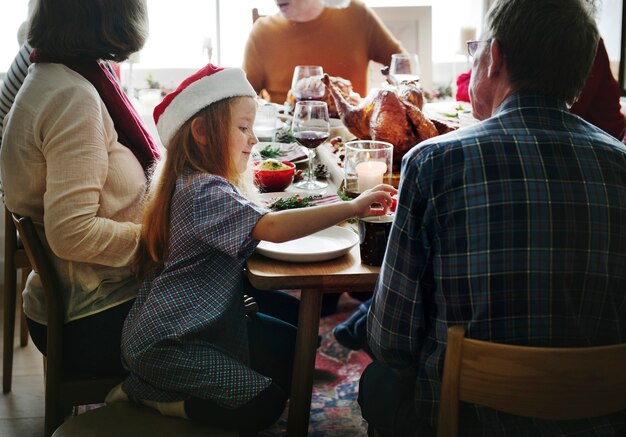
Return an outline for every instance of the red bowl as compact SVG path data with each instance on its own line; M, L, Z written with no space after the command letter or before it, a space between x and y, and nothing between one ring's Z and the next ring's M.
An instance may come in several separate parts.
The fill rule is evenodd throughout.
M255 161L253 164L254 179L255 183L261 192L276 192L283 191L292 183L295 171L295 164L288 161L280 161L289 167L288 169L274 170L257 169L256 167L263 161Z

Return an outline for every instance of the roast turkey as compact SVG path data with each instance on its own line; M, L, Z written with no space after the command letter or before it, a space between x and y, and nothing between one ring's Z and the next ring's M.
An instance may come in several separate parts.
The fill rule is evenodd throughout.
M389 142L394 146L394 171L399 171L401 160L405 153L421 141L455 129L441 122L434 122L425 116L422 111L423 103L423 93L417 84L412 82L403 82L389 89L376 89L355 104L348 101L326 74L322 80L328 89L333 99L340 118L348 130L359 139L364 140L370 139Z

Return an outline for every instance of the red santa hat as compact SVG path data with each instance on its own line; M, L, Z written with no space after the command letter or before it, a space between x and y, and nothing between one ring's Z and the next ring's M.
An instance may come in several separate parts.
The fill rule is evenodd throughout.
M231 97L240 96L256 97L256 93L246 78L244 71L239 68L222 68L209 64L183 81L176 90L165 96L162 102L155 107L153 115L161 141L165 148L183 124L200 110L215 102Z

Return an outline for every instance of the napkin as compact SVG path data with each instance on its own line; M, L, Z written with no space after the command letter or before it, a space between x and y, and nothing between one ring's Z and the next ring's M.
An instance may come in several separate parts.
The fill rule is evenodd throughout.
M308 158L306 151L304 147L296 143L292 143L281 147L281 151L280 160L293 162Z
M341 196L335 194L333 195L324 196L318 199L312 199L311 204L317 205L321 205L335 203L341 201L342 201Z

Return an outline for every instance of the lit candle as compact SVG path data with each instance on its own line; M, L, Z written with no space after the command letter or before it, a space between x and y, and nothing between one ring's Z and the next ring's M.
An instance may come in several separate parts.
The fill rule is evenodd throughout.
M387 166L384 162L378 161L365 161L357 164L355 168L357 176L358 192L361 193L383 182L383 177L387 170Z

